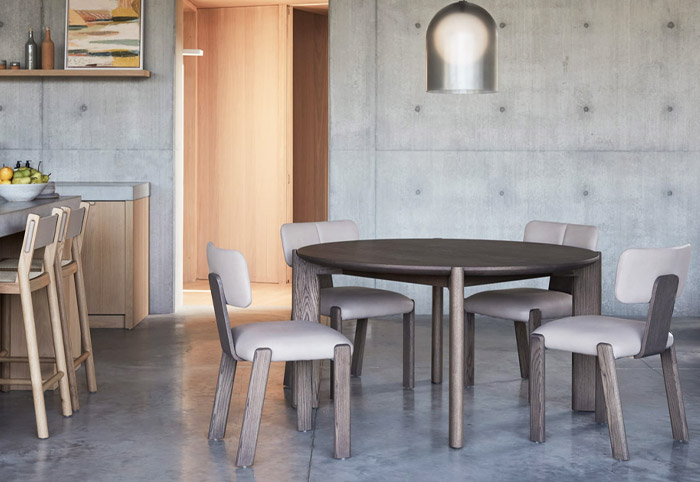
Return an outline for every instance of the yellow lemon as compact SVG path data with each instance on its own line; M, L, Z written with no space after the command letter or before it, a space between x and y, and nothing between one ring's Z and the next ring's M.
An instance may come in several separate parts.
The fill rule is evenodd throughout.
M7 181L11 180L14 174L14 170L11 168L6 166L1 169L0 170L0 181Z

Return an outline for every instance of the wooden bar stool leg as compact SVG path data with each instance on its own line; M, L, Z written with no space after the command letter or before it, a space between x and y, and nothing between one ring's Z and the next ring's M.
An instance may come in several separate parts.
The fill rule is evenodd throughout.
M11 297L8 295L0 295L0 351L6 351L8 356L10 356L10 324L11 302ZM9 363L0 364L0 378L9 379L11 375ZM7 392L11 389L9 385L0 385L0 391Z
M66 363L66 374L70 391L70 398L73 411L79 411L79 402L77 382L74 363L72 343L70 334L69 323L67 316L63 278L60 266L56 270L56 291L61 323L61 329L63 341Z
M20 284L27 284L22 287L20 295L21 300L27 348L27 355L28 359L36 422L37 426L37 436L41 439L45 439L49 437L41 370L39 356L32 298L28 281L20 280Z
M89 353L85 361L85 367L88 390L91 394L97 392L97 385L95 372L94 355L91 339L90 327L88 316L87 300L85 290L82 262L79 258L75 259L77 265L77 269L74 275L81 336L82 353Z
M64 417L68 417L72 416L71 396L67 374L66 354L64 350L64 343L62 333L62 325L58 299L56 291L56 278L49 272L51 283L47 286L47 290L49 305L50 319L54 349L55 360L57 371L64 374L59 380L59 389L62 405L62 413Z

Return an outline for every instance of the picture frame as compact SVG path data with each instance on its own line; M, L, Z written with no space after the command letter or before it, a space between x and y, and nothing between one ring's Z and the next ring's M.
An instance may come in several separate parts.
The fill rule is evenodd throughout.
M66 70L144 70L144 4L146 0L66 0L64 65Z

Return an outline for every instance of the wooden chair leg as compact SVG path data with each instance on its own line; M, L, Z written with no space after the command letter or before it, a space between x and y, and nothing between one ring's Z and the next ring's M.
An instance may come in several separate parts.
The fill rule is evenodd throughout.
M530 412L530 441L542 443L546 441L545 430L545 341L544 336L537 334L530 335L530 355L529 359L530 365L529 371L530 375L529 380Z
M354 347L351 371L352 375L357 377L361 376L362 370L364 351L368 319L358 319L356 323L356 328L354 342Z
M64 342L62 332L62 324L56 288L56 281L55 276L51 277L51 283L47 287L50 324L51 324L56 370L64 375L58 381L63 416L68 417L72 416L71 394L67 375L67 356L64 347Z
M77 270L74 276L80 329L81 333L81 344L83 353L90 353L85 360L85 367L88 392L93 393L97 392L97 387L95 369L93 345L92 346L87 304L87 300L84 282L84 278L82 266L82 261L76 258Z
M61 329L64 347L64 351L66 356L66 374L70 392L70 398L73 411L79 411L79 402L77 382L74 362L69 320L68 321L65 298L64 281L60 266L56 270L56 291L61 322Z
M431 348L431 382L434 384L442 384L443 359L443 287L433 286L432 291L432 325Z
M345 459L351 457L351 438L350 415L350 378L351 350L349 345L337 345L334 350L334 359L337 369L336 376L334 380L335 389L334 408L334 458L341 459Z
M528 379L529 369L529 353L528 332L528 328L526 322L514 321L516 340L519 362L521 378L524 379Z
M689 434L687 424L685 408L681 388L675 348L675 344L670 347L661 354L662 366L666 390L668 406L672 429L673 438L680 441L689 442Z
M20 293L27 348L27 352L34 406L38 438L44 439L49 437L43 387L37 340L36 329L34 319L32 296L27 282L26 293L24 290Z
M475 314L471 313L465 312L464 348L464 386L469 387L474 386L475 382Z
M603 389L601 370L599 359L597 356L595 366L596 374L595 397L595 419L596 423L602 424L606 423L607 419L605 400Z
M8 356L10 356L10 322L11 314L11 297L8 295L0 295L0 351L6 351ZM8 363L0 364L0 378L8 379L11 377L10 364ZM7 392L10 390L10 385L0 385L0 391Z
M286 387L291 388L292 384L294 367L294 362L288 361L286 362L285 363L285 368L283 380L283 386Z
M237 362L234 358L224 353L222 353L218 377L208 436L208 439L213 440L223 439L225 435L235 375Z
M415 309L410 312L403 315L403 386L407 389L413 389L415 385Z
M321 371L321 360L314 360L312 363L312 376L311 380L312 386L312 408L319 408L319 399Z
M330 318L331 328L341 333L342 333L342 315L340 307L331 307L331 314ZM330 364L330 399L334 399L334 367L335 361L331 359Z
M601 343L597 345L598 360L600 365L600 372L604 395L606 408L608 426L613 457L618 460L629 461L629 455L625 430L620 396L617 378L615 357L612 346L608 344Z
M271 359L271 349L263 348L255 351L243 420L236 462L236 466L249 466L253 465L265 395ZM310 367L309 365L309 378L310 376Z
M295 388L297 392L296 398L297 402L296 411L297 409L297 430L304 432L308 431L312 429L312 386L311 382L312 376L312 361L295 361Z
M532 332L541 326L541 311L537 309L530 310L527 324L516 321L514 322L521 377L523 379L527 379L529 371L529 338Z

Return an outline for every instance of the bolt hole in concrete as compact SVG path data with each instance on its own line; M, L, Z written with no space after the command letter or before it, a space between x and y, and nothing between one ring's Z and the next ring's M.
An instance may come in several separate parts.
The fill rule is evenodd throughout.
M416 196L417 195L420 195L421 194L421 190L419 189L415 191Z
M589 106L588 108L587 106L583 108L583 111L587 113L588 112L590 111Z
M669 22L667 25L667 26L669 29L673 29L675 26L674 22Z
M669 190L667 193L668 196L672 196L673 194L673 192Z
M589 22L588 24L587 22L583 24L584 28L589 28Z
M499 109L501 113L505 112L506 108L504 107L500 107L500 109Z
M82 112L86 112L88 109L89 108L85 105L82 105L80 108L80 109Z
M3 106L0 105L0 112L4 111L3 110Z
M499 194L500 196L504 196L505 192L504 191L500 191Z
M583 192L584 197L585 196L588 196L589 194L589 193L587 190Z
M506 27L506 23L503 23L503 22L499 25L501 29L502 27L502 29Z
M416 106L415 108L415 112L420 112L421 108L420 106Z
M673 107L671 106L670 106L667 108L668 112L672 112L673 111Z
M421 29L421 23L415 23L415 28L419 29L420 27Z

